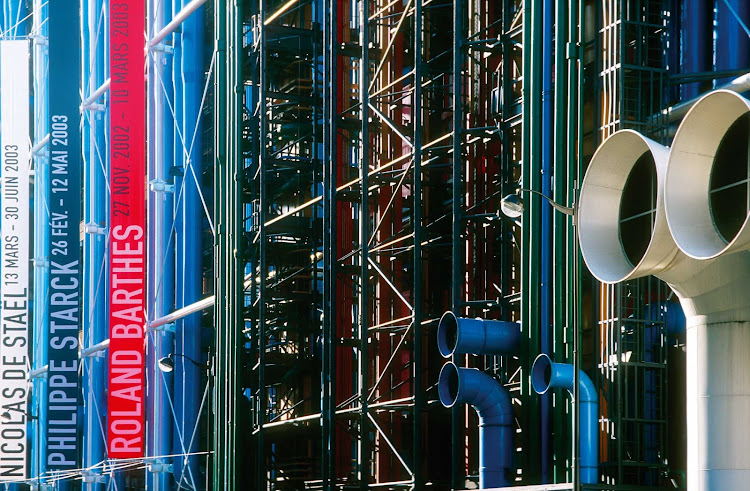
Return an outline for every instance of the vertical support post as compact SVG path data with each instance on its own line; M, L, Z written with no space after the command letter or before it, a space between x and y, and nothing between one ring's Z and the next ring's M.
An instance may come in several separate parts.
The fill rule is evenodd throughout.
M541 178L540 165L542 161L541 146L542 113L541 108L542 86L542 8L538 1L524 0L523 83L523 131L522 154L522 186L541 193ZM521 267L522 294L521 317L525 335L528 340L526 356L533 359L541 348L540 309L540 269L541 241L535 239L541 236L540 210L548 203L542 203L540 197L535 194L530 194L523 217ZM542 426L533 422L542 422L540 401L533 398L533 392L526 378L522 390L523 394L531 396L528 413L529 428L527 441L532 455L541 455ZM541 475L542 459L528 461L529 466L528 471L531 476Z
M452 65L453 75L452 88L453 98L452 177L452 279L451 302L453 312L458 316L462 313L461 309L463 296L464 275L463 268L464 261L463 230L463 218L464 214L462 194L463 175L462 171L463 161L462 154L463 132L462 79L463 75L464 25L464 0L454 0L453 17L453 58ZM454 487L463 487L464 473L464 445L463 441L464 425L463 408L453 407L451 411L452 454L452 483ZM453 360L458 366L462 366L461 360L454 355Z
M104 228L108 227L107 190L105 169L109 168L109 155L106 150L105 139L107 109L100 111L84 108L84 223L91 223ZM106 293L108 285L105 254L107 247L106 235L86 233L84 237L83 285L83 346L89 347L108 339L108 330L106 314ZM82 362L84 405L84 434L83 465L88 468L94 466L106 458L104 424L106 409L106 383L107 363L105 358L87 357ZM95 91L106 79L108 57L105 48L108 44L108 35L103 26L108 24L108 13L103 0L84 0L83 6L88 18L81 20L84 31L84 55L82 65L85 97ZM97 473L89 473L84 479L83 487L87 491L102 491L112 474L104 476Z
M202 248L201 239L201 206L195 176L200 178L203 165L202 127L200 106L202 98L204 63L203 51L204 33L204 8L200 7L183 22L182 33L175 40L175 48L179 43L180 51L175 50L175 67L181 63L180 79L175 78L175 88L181 87L182 109L182 131L189 155L180 149L181 158L174 160L181 163L184 182L181 201L175 204L177 256L176 261L176 308L182 308L199 300L202 294L201 255ZM182 384L175 388L175 409L184 446L178 441L179 435L175 435L172 454L197 452L200 440L198 432L192 437L198 419L201 395L199 368L182 357L175 357L175 372ZM194 360L201 360L201 315L196 313L177 321L175 351ZM196 488L198 484L199 472L197 455L184 458L174 458L175 480L179 483ZM175 2L173 10L177 12L179 2Z
M32 370L46 366L48 357L49 289L49 238L50 234L49 197L49 145L32 156L34 164L34 195L33 199L34 221L34 252L33 256L34 276L33 348ZM34 110L34 147L49 133L48 110L48 50L47 46L48 34L48 9L42 0L35 0L33 6L33 28L34 36L32 41ZM30 464L30 477L37 478L46 472L47 397L46 378L40 377L32 380L31 402L32 412L38 419L30 421L31 459Z
M412 100L413 138L414 151L413 210L414 243L413 264L413 316L412 320L414 336L413 353L413 391L414 395L412 449L412 468L414 484L413 489L417 491L423 489L422 424L422 414L425 405L423 390L423 334L422 329L423 305L422 223L423 219L422 186L422 72L423 0L415 0L414 17L414 76Z
M336 52L333 44L336 37L336 0L323 0L324 53L323 88L323 161L324 166L323 183L323 219L324 231L323 242L324 266L323 347L322 354L323 358L321 407L322 447L322 479L324 491L332 491L336 485L335 464L336 449L335 444L335 413L336 407L335 362L336 356L335 349L337 281L337 256L336 252L337 236L336 190L337 182L337 160L335 151L337 134L335 121L337 85Z
M359 312L358 328L359 332L358 381L360 402L358 452L358 474L360 490L366 491L369 486L371 459L372 452L370 442L368 414L368 377L369 305L369 181L370 144L369 123L369 108L370 100L368 87L370 82L369 69L369 0L360 0L360 37L361 57L359 71L361 121L359 159L359 175L361 186L359 209L359 231L360 259L358 306ZM332 117L337 119L335 99L331 101L333 110ZM332 56L336 56L336 43L331 46Z
M542 115L541 138L542 145L541 166L541 192L546 196L551 196L552 187L553 151L553 54L553 0L543 0L542 57ZM552 299L552 208L544 203L541 209L541 224L540 233L541 247L540 324L540 353L550 355L552 345L551 339ZM549 483L550 471L549 467L551 459L550 437L551 395L547 392L541 396L541 467L542 483Z
M257 464L257 490L266 489L266 476L267 478L264 433L263 425L266 421L268 396L266 392L265 382L266 346L266 327L267 277L269 273L267 258L267 232L266 225L268 208L267 187L267 167L266 160L268 127L267 102L267 85L268 81L267 66L267 54L265 22L268 4L267 0L259 0L259 10L257 18L259 32L258 47L258 68L258 107L259 129L258 138L259 148L257 156L258 160L259 190L258 213L259 224L258 245L259 295L258 301L257 334L256 340L259 357L258 361L257 402L258 419L256 452Z
M573 358L575 378L574 409L574 415L571 434L575 435L572 452L574 465L573 481L575 490L580 489L580 475L579 426L580 410L578 388L579 390L580 358L580 335L581 331L580 318L581 303L580 294L580 274L581 262L575 218L573 216L572 241L572 313L571 317L573 329ZM585 17L585 0L571 0L573 6L578 6L578 56L576 70L577 96L575 100L577 104L574 109L576 118L576 125L569 128L576 128L575 152L571 161L574 165L572 172L572 205L575 210L577 206L580 181L583 171L584 156L584 123L583 119L584 93L584 71ZM571 30L575 24L571 22Z
M167 314L173 309L174 278L173 257L167 250L171 230L172 214L168 192L149 190L147 199L148 217L148 277L147 281L149 321ZM146 385L147 395L147 456L162 456L171 454L171 431L174 426L169 408L173 373L164 373L158 367L158 360L170 353L174 342L172 333L164 330L155 331L151 330L146 333L147 359ZM165 109L165 99L171 97L171 73L166 64L169 57L160 46L147 52L148 74L147 108L148 154L148 181L165 181L167 161L166 152L172 153L166 144L166 133L171 130L174 123L170 112ZM171 0L152 0L147 3L147 29L149 39L164 26L165 11L171 13ZM148 489L163 491L171 489L171 477L165 468L167 459L161 457L151 461L157 466L146 473L146 484Z
M239 459L237 453L243 450L236 447L236 434L238 415L238 399L241 395L238 385L238 365L237 360L239 348L237 333L242 329L239 300L237 288L243 283L237 267L238 261L235 253L239 230L237 225L238 204L236 200L238 164L238 156L235 152L238 128L228 129L225 121L239 121L236 85L236 66L238 54L241 50L237 44L236 33L239 28L235 23L237 6L232 3L216 2L214 6L215 12L215 38L216 58L214 72L214 97L215 199L217 244L216 248L215 320L216 350L214 367L213 430L212 489L237 489L237 463Z

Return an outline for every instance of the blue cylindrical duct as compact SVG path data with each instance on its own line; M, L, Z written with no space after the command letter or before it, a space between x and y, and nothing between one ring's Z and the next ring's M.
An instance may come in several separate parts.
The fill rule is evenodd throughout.
M714 70L734 70L746 68L750 62L750 38L746 31L750 23L750 4L745 0L717 0L715 9L714 52ZM715 88L729 80L728 79L715 81Z
M655 321L664 323L664 332L671 336L679 335L685 332L686 328L686 317L681 305L676 302L656 302L645 305L643 316L646 321ZM653 324L647 324L650 326Z
M479 431L480 446L479 453L479 483L481 489L506 486L510 484L509 476L512 470L514 420L511 400L507 390L493 377L475 368L460 368L451 361L444 365L439 376L438 387L440 401L445 407L450 408L459 403L466 403L473 406L480 418Z
M580 479L583 484L592 484L598 482L598 396L595 388L590 379L583 371L579 371L579 408L580 418L579 422L580 446L579 450L580 460ZM547 354L540 354L534 362L531 373L531 380L534 391L541 395L547 392L551 388L564 388L574 395L574 367L570 364L553 363Z
M519 345L521 336L520 325L515 322L488 320L478 318L474 319L457 317L451 311L444 313L439 322L437 336L439 352L447 358L454 354L464 354L468 353L489 355L496 354L507 354L513 352Z
M200 7L184 21L180 35L175 36L175 62L175 99L181 101L178 120L188 153L183 150L179 135L175 135L175 161L183 176L175 179L176 188L182 190L180 198L175 200L176 278L175 284L176 292L175 300L177 309L191 304L202 298L201 235L204 221L199 188L195 176L200 176L203 163L202 128L200 115L204 83L204 7ZM173 440L173 454L197 453L199 445L196 423L200 415L201 399L203 392L201 384L201 369L182 357L175 357L175 411L178 417L177 428ZM201 362L201 314L196 313L178 321L176 327L175 352ZM186 458L173 459L175 477L178 487L198 488L200 477L199 460L197 454ZM174 6L175 13L187 4L187 0L175 1Z
M41 151L32 157L34 161L34 250L34 281L33 350L32 369L40 369L48 363L48 337L49 315L48 309L49 279L49 269L47 259L50 255L49 181L50 176L49 159L47 151ZM43 0L35 0L33 14L33 30L39 35L33 39L34 94L34 135L33 141L36 146L48 134L48 104L45 98L48 88L48 48L42 40L49 36L48 8ZM47 414L47 396L46 380L42 378L35 378L31 392L31 407L38 419L30 422L31 458L31 477L41 476L46 473L47 467L46 442L48 421Z
M711 25L710 10L708 6L708 0L681 0L681 17L682 25L681 36L682 40L680 53L681 57L681 72L686 74L693 73L698 73L710 70L710 59ZM682 100L686 100L698 96L700 89L700 83L684 84L681 89Z
M94 470L87 471L83 479L82 489L86 491L100 491L108 487L110 475L101 475L96 465L105 459L107 399L106 395L107 369L106 358L88 357L82 360L83 422L83 466ZM106 235L88 233L83 236L83 285L82 289L83 311L82 322L84 347L92 347L108 338L107 300L108 276L105 271L106 259L105 253ZM107 112L86 110L83 117L84 191L84 222L105 226L108 219L107 200L107 182L104 170L109 168L109 157L105 139ZM107 25L108 11L103 0L85 0L81 7L86 14L81 23L84 52L82 60L82 75L86 97L95 91L107 79L104 73L108 73L108 29L101 29L100 25Z

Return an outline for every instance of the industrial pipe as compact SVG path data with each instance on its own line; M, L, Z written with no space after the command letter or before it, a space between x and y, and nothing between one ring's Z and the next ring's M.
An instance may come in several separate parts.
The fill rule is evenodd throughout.
M457 317L453 312L448 311L443 314L439 322L437 334L438 348L443 357L448 358L455 354L507 354L513 352L519 345L521 336L520 325L515 322L488 320L478 318L474 319Z
M678 129L672 146L665 187L665 207L667 220L677 245L687 254L698 259L713 259L710 278L691 280L675 285L687 318L686 343L687 367L688 485L691 490L743 489L750 478L750 426L743 424L750 409L750 380L746 375L750 367L747 353L750 348L750 306L747 301L747 292L750 287L750 227L748 223L747 191L748 135L750 124L750 101L732 91L716 91L702 98L689 112Z
M447 362L443 367L439 375L438 390L440 402L449 409L459 403L466 403L473 406L480 418L479 431L480 448L479 453L479 489L501 487L510 485L510 476L512 469L514 422L511 400L507 390L493 377L475 368L460 368L451 362Z
M581 483L592 484L598 482L598 397L597 392L592 382L585 372L579 370L579 401L575 401L579 406L580 421L579 426L579 435L580 477ZM562 388L567 390L573 395L575 391L575 377L573 364L553 363L547 354L540 354L534 362L531 373L531 380L534 391L541 395L545 394L550 388Z
M691 491L742 489L750 478L750 427L739 424L750 410L750 379L744 376L750 367L746 354L750 346L750 309L745 297L750 285L750 254L742 252L750 247L750 234L747 230L746 190L747 122L750 103L731 91L717 91L706 96L696 103L681 123L668 156L665 148L631 131L618 132L602 144L593 157L582 185L578 215L578 229L582 255L592 274L603 282L610 283L652 274L668 283L679 299L687 319L686 350L687 354L688 486ZM737 166L737 155L744 156Z
M677 245L690 256L699 259L715 258L725 253L750 249L750 225L748 227L745 186L738 182L748 177L745 164L739 165L738 156L747 157L750 101L732 91L719 90L706 95L692 108L678 129L673 144L666 184L667 218Z

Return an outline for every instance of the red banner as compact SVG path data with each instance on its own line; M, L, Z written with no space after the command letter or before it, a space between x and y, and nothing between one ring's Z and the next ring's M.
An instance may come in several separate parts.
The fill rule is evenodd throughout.
M145 267L146 263L145 224L145 87L144 28L145 16L143 0L113 0L110 4L110 148L111 166L110 170L109 305L110 310L109 331L108 458L135 458L144 456L144 401Z

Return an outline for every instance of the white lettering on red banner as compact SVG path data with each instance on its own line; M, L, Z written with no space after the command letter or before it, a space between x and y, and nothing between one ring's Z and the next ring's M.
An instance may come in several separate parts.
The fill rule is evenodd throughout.
M145 307L145 113L144 2L140 0L113 0L110 4L110 68L111 76L110 99L110 150L111 164L110 177L111 199L110 206L109 285L109 333L108 458L135 458L144 456L144 357Z

